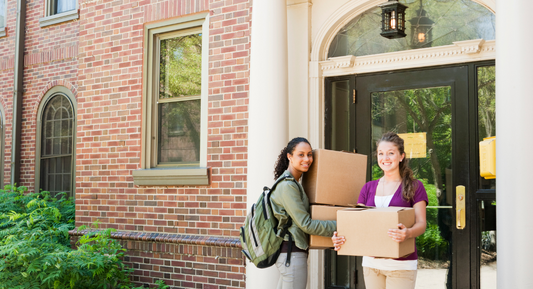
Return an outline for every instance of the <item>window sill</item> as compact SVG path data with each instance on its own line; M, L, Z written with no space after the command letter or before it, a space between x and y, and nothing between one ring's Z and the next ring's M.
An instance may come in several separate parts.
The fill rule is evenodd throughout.
M192 185L198 185L200 186L209 185L209 168L193 167L195 168L188 167L183 168L155 168L134 170L133 173L134 185L145 186L169 186Z
M7 28L4 27L0 28L0 38L3 37L7 36L6 35L6 29Z
M73 20L79 19L78 9L74 9L74 10L69 11L58 14L45 17L39 19L39 23L41 28L61 23Z

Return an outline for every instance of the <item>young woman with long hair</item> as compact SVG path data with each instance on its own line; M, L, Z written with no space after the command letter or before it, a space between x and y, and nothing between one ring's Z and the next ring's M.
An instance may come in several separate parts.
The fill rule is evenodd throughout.
M286 147L282 149L275 164L274 179L285 178L276 187L271 194L272 206L275 215L279 222L278 229L282 229L292 219L292 225L288 228L289 232L285 237L282 247L282 252L278 258L276 265L281 274L277 289L305 289L307 282L307 256L309 235L315 235L331 237L336 229L336 221L326 221L312 220L309 214L309 200L298 180L306 173L313 162L313 155L311 146L307 139L299 137L291 140ZM287 251L289 247L289 233L292 237L290 265L287 266Z
M411 228L407 228L402 223L398 224L398 229L389 229L388 234L394 241L399 242L422 235L426 229L426 207L428 203L428 197L422 182L414 178L412 171L409 167L404 148L404 141L395 133L390 132L383 135L377 144L377 156L378 164L384 174L382 178L367 183L363 186L357 204L375 207L412 207L415 211L415 223ZM383 259L364 256L362 264L366 288L379 289L414 289L416 280L418 255L415 247L415 252L407 256L397 259ZM339 236L335 232L332 240L337 252L345 241L345 237Z

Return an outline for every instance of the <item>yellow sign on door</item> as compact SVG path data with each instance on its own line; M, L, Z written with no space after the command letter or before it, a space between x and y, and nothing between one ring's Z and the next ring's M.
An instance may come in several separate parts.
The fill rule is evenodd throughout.
M425 131L421 133L412 133L398 134L404 141L404 148L407 158L426 158L427 144L426 135Z

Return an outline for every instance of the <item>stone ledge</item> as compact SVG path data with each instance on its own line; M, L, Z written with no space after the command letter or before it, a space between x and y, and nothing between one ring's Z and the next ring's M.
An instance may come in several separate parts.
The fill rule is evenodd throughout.
M165 243L171 243L191 245L237 248L242 248L239 238L214 237L206 236L190 235L155 233L133 232L119 232L111 232L111 238L116 239L130 241L158 242ZM81 236L89 232L86 230L80 231L76 230L72 230L68 232L70 236Z

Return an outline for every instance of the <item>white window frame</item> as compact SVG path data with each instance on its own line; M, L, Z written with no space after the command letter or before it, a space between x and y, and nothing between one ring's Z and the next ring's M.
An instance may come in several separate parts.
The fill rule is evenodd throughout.
M0 37L2 37L6 36L7 17L7 0L0 0L0 1L4 1L4 21L3 26L0 27Z
M142 106L141 169L133 171L134 185L209 185L209 175L207 165L207 131L208 97L208 74L209 52L209 25L208 12L196 14L154 23L144 24L144 46ZM183 165L157 165L158 143L158 118L157 114L158 94L158 71L156 71L159 57L158 43L159 39L158 35L167 34L179 35L193 28L201 28L202 38L202 59L201 94L200 98L201 104L200 131L200 151L199 162L197 166ZM189 99L198 99L198 97L186 98Z
M51 14L52 0L43 0L45 5L44 13L44 17L39 19L39 23L41 28L61 23L73 20L79 19L79 2L80 1L76 0L76 8L72 10L61 13L55 14Z

